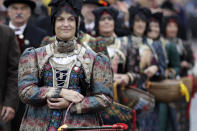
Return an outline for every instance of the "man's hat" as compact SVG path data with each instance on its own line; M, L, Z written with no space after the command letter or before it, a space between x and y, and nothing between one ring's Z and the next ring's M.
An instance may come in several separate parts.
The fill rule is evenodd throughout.
M4 6L8 8L11 4L17 3L21 3L26 4L29 6L30 6L31 9L34 10L36 6L36 3L31 0L6 0L3 2Z
M109 6L109 3L105 0L84 0L83 3L85 4L88 3L86 4L90 3L88 4L94 4L100 6Z

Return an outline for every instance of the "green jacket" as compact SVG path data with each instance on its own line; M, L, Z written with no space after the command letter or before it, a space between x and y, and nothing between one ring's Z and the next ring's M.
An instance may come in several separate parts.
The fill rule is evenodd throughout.
M175 70L176 72L176 74L180 74L181 67L180 58L176 45L173 43L167 43L166 46L165 46L168 59L168 68L171 68Z

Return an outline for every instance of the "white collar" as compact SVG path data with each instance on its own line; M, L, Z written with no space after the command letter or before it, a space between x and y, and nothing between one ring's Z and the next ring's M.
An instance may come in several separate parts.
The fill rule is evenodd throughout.
M94 22L89 23L91 24L85 24L85 28L88 30L93 30L95 25Z
M14 26L11 21L9 23L9 27L15 31L15 35L19 35L23 34L24 31L27 25L28 24L25 24L19 27ZM17 30L16 31L16 29L17 29Z

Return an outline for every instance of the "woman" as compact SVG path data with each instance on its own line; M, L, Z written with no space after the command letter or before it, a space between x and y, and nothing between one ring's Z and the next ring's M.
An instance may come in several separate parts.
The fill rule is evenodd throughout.
M141 89L145 89L145 81L146 81L148 77L152 77L158 70L159 69L155 66L150 66L152 61L152 54L151 50L147 44L146 34L148 30L149 18L151 13L149 9L145 8L137 7L130 7L129 11L130 13L130 25L131 35L123 38L121 39L123 44L130 45L134 45L139 49L140 61L139 66L140 70L141 78L137 83L137 87Z
M36 49L31 48L26 50L20 58L19 69L19 82L18 89L20 98L27 106L20 129L22 131L45 131L47 130L52 131L57 129L63 123L69 126L79 127L82 126L94 126L99 125L99 112L109 106L111 102L111 98L113 97L112 88L112 71L110 65L110 61L104 56L96 53L78 44L76 40L78 31L78 19L81 11L82 1L78 0L56 0L51 3L52 9L52 13L51 17L52 25L56 38L55 42L40 48Z
M179 74L181 77L189 75L188 74L188 70L192 68L194 64L193 54L192 52L191 45L183 43L183 42L179 37L179 20L177 16L169 16L171 17L166 17L165 20L164 27L166 27L165 30L166 28L164 35L166 39L170 42L175 44L180 58L181 64L180 62L181 67L181 71L180 69Z
M147 38L150 39L148 45L151 49L153 58L152 58L155 64L158 65L159 69L158 70L160 71L151 78L152 81L156 81L164 79L166 66L166 56L165 51L162 46L162 41L160 35L162 23L163 17L162 13L158 12L157 13L153 13L151 14L149 26L149 30L147 34Z
M133 83L138 79L140 78L139 73L139 67L137 63L139 63L139 53L135 46L131 46L131 45L126 48L126 45L122 45L121 41L117 37L115 31L115 26L118 14L118 10L112 7L102 7L93 11L93 12L95 16L95 29L97 36L101 37L104 39L108 39L114 38L114 40L110 43L106 44L106 47L108 55L109 56L112 63L113 72L115 73L114 75L114 79L120 84L127 86L129 84ZM130 55L128 59L128 54L130 51ZM137 64L132 64L132 63L136 63Z
M151 81L159 81L165 78L166 60L164 51L162 47L162 42L160 36L160 32L162 23L162 19L163 17L162 13L158 12L156 13L152 13L150 17L149 30L147 33L148 45L151 49L152 53L152 59L156 66L157 64L158 68L160 71L156 73L153 77L150 78ZM159 112L160 102L156 101L156 105L153 111L149 113L149 118L148 116L145 122L146 122L146 131L157 131L160 129L159 116Z
M118 85L122 85L127 86L127 85L135 82L140 77L137 73L139 70L138 65L132 65L130 60L132 60L136 62L139 61L139 53L135 49L135 47L132 48L131 45L129 49L123 48L123 46L120 41L117 37L115 31L115 26L118 14L118 10L112 7L102 7L93 11L93 12L95 16L95 29L97 37L97 38L101 37L101 39L105 39L105 40L113 38L113 41L109 42L105 44L106 50L106 51L104 50L101 52L104 53L107 51L107 55L108 55L111 61L114 75L114 79L117 83ZM109 119L109 114L102 115L103 117L104 123L108 123L112 124L117 123L124 123L128 124L130 130L132 129L131 126L131 118L130 120L131 114L131 108L129 112L129 108L119 104L114 103L115 107L111 107L114 112L115 117L110 117ZM130 51L130 57L132 57L132 59L126 59L128 58L126 53L128 53L124 51ZM118 116L123 116L121 117Z
M139 49L140 57L140 72L141 78L139 82L138 80L138 84L137 87L146 90L146 81L149 80L161 80L164 76L165 68L165 64L159 61L158 57L163 57L163 55L159 54L158 53L155 49L156 45L157 47L159 45L152 44L155 42L151 39L147 38L147 34L150 30L149 23L151 19L151 13L149 9L140 7L130 7L129 11L130 13L130 23L131 35L126 38L124 38L127 43L130 44L136 44ZM152 113L145 113L147 114L137 116L139 117L138 121L140 130L145 131L156 129L157 131L157 124L153 125L155 119L151 120L150 119L155 116L152 116Z
M164 29L164 35L167 40L176 48L176 52L174 52L175 55L173 56L177 56L179 58L179 62L173 61L172 62L177 65L177 68L175 68L176 74L182 77L187 76L187 71L193 67L194 63L193 58L193 54L191 48L191 46L187 44L183 44L182 40L179 37L179 21L177 17L178 16L170 16L165 18ZM188 131L189 129L189 120L187 117L187 112L188 104L183 97L182 99L175 103L172 104L174 104L176 108L173 108L175 113L174 114L174 118L176 122L175 124L176 130L183 131ZM168 56L170 55L167 52ZM169 50L170 50L169 46L168 49ZM169 62L170 64L170 60L169 58ZM179 69L178 71L176 70Z

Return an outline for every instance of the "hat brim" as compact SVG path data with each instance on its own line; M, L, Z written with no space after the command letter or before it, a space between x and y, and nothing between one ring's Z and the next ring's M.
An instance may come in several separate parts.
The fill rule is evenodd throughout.
M26 5L30 6L31 9L34 10L36 6L36 3L32 1L28 0L29 1L25 0L15 0L9 1L10 0L6 1L3 2L4 6L8 8L11 4L17 3L28 4Z

